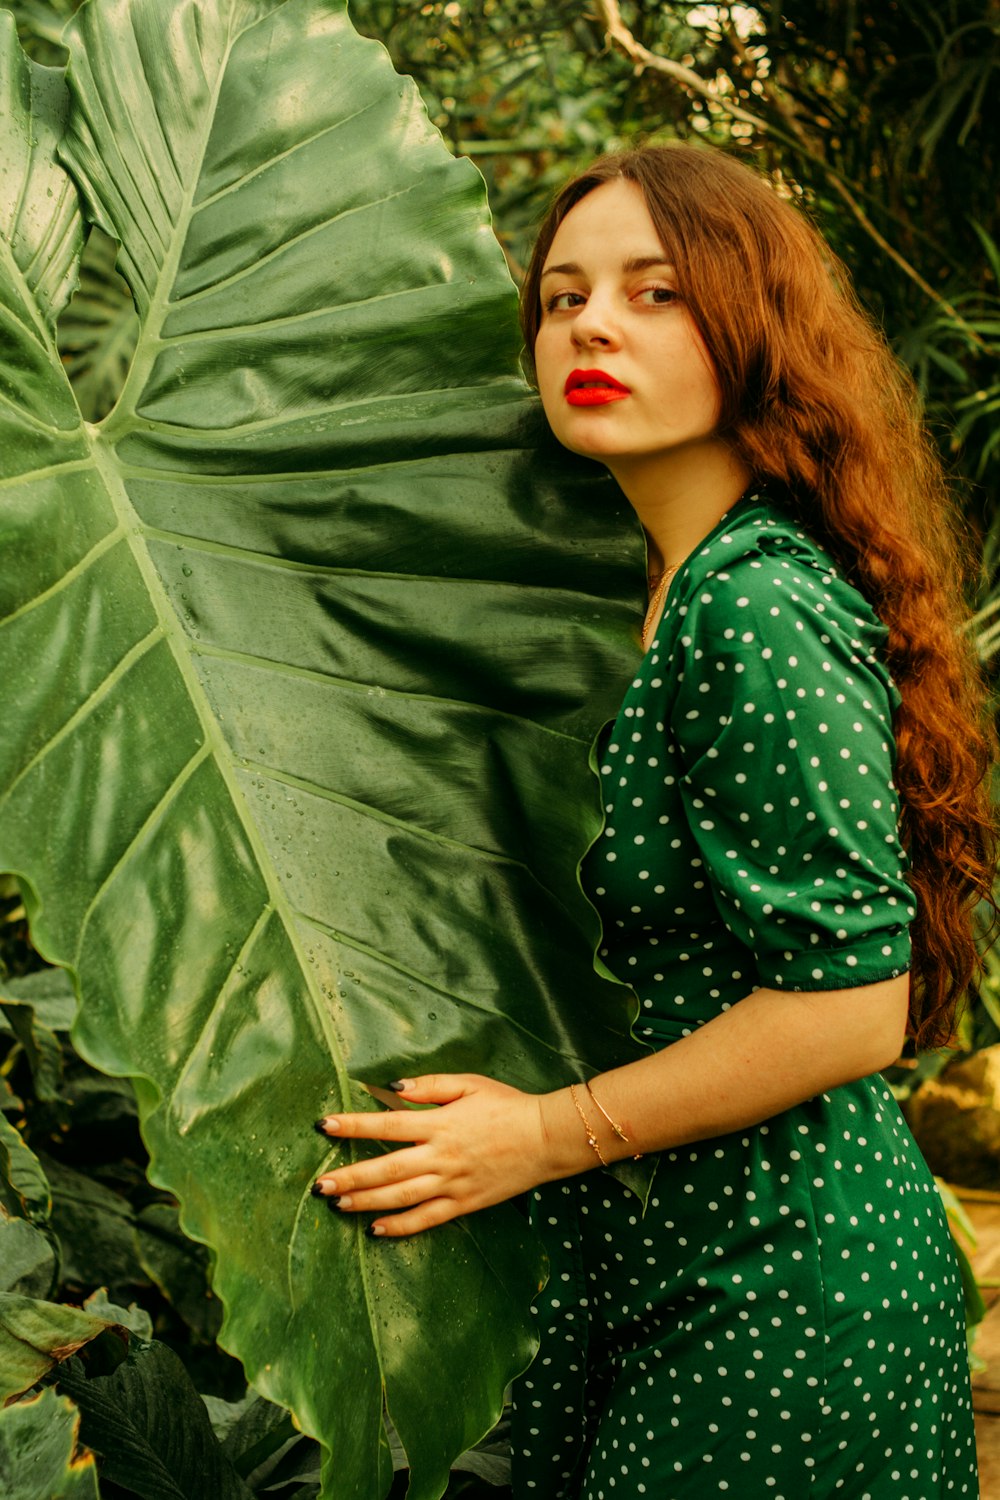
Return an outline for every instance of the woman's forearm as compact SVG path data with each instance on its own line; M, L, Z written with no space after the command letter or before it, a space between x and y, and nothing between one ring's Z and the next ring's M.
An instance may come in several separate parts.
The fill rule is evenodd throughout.
M581 1088L576 1091L607 1162L679 1146L754 1125L814 1095L888 1066L899 1055L904 1037L909 987L905 976L847 990L801 993L760 989L671 1046L590 1080L596 1097L632 1143L623 1143ZM598 1162L568 1087L540 1097L547 1152L544 1180L553 1180L593 1168Z
M906 977L849 990L801 994L760 989L692 1034L659 1052L590 1080L596 1096L630 1139L621 1142L582 1086L575 1090L606 1161L664 1149L746 1128L822 1091L887 1066L900 1051L904 1030L908 985ZM537 1096L484 1076L440 1074L393 1082L402 1102L444 1106L433 1110L383 1110L327 1116L316 1124L321 1133L342 1140L377 1140L396 1148L355 1159L347 1153L317 1179L314 1190L340 1211L378 1213L368 1232L395 1237L418 1232L516 1196L537 1185L591 1169L599 1163L568 1088Z

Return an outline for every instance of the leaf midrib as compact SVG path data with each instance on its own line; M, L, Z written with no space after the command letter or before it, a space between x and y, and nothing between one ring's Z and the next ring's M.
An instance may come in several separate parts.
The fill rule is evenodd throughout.
M105 422L90 431L95 464L102 477L110 501L125 535L168 645L212 753L212 757L252 849L263 882L284 928L321 1022L345 1098L349 1096L349 1076L339 1052L338 1042L308 978L308 966L297 937L293 911L276 876L270 857L233 773L232 754L193 667L188 644L149 552L145 529L131 502L114 448L115 428L123 426L132 410L130 392L141 390L159 350L159 331L169 307L168 293L179 266L191 216L193 200L213 125L216 109L235 41L232 37L220 61L211 100L206 108L202 147L182 207L174 223L172 236L143 325L133 364L118 404ZM127 414L116 422L119 411Z
M212 748L212 757L249 844L276 917L281 921L303 982L303 998L308 995L325 1039L342 1099L351 1102L351 1081L331 1019L320 1000L299 938L294 912L276 875L272 862L233 773L232 754L195 672L185 642L146 543L144 528L131 502L113 445L137 424L136 406L161 347L159 335L169 308L168 293L179 266L193 210L193 196L202 168L221 91L235 42L267 18L262 18L230 38L220 64L210 104L205 113L206 126L198 161L183 208L173 226L173 235L142 325L133 362L116 406L97 429L84 424L90 436L93 452L111 504L127 535L128 543L197 716ZM370 1337L384 1399L385 1374L365 1246L362 1242L357 1251L358 1274L367 1310Z

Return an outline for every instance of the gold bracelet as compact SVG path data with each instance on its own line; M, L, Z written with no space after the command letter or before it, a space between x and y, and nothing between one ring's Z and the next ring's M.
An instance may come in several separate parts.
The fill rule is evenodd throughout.
M595 1134L580 1104L576 1094L576 1084L570 1084L569 1088L573 1102L584 1126L589 1144L595 1152L601 1165L606 1167L608 1163L602 1153Z
M588 1093L593 1102L607 1121L618 1138L627 1144L633 1144L628 1136L620 1126L610 1115L597 1098L592 1089L590 1082L585 1080L585 1086ZM643 1153L638 1152L633 1155L633 1160L638 1160L642 1158Z

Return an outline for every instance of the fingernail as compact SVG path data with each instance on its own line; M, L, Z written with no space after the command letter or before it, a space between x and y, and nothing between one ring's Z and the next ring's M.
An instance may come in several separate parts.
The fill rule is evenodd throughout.
M322 1135L326 1135L326 1120L321 1118L316 1120L313 1125L313 1129L318 1133Z
M371 1224L366 1228L365 1233L368 1238L380 1238L385 1236L386 1232L384 1226L379 1224Z
M315 1197L324 1197L326 1195L322 1186L318 1181L314 1181L310 1187L310 1193Z
M332 1211L339 1211L340 1199L339 1195L324 1195L327 1207Z
M391 1091L402 1092L412 1087L412 1080L407 1080L394 1080L389 1082L388 1087Z
M340 1132L340 1123L335 1117L325 1117L315 1121L313 1127L316 1132L322 1135Z

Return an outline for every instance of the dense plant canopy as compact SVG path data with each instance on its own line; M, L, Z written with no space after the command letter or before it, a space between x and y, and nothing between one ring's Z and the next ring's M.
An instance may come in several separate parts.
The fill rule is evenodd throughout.
M326 0L93 0L65 36L79 0L21 0L0 17L0 318L0 670L8 689L0 800L0 929L0 1364L9 1393L58 1384L0 1414L0 1474L37 1463L52 1494L302 1499L441 1494L487 1493L504 1480L503 1436L461 1458L499 1412L504 1383L531 1355L526 1306L544 1267L514 1207L436 1233L426 1244L379 1246L316 1208L307 1188L324 1155L310 1120L402 1071L473 1067L540 1089L628 1054L629 993L594 974L595 921L576 884L575 864L600 824L588 749L631 672L642 550L614 488L547 446L518 370L513 291L472 168L449 161L413 94ZM352 20L417 81L434 125L486 175L495 232L515 281L550 191L596 153L645 138L699 138L749 154L816 217L915 376L984 555L975 625L984 659L1000 648L996 586L1000 304L994 118L1000 41L994 3L750 6L564 0L351 0ZM973 1047L1000 1037L1000 969L994 960L962 1036Z

